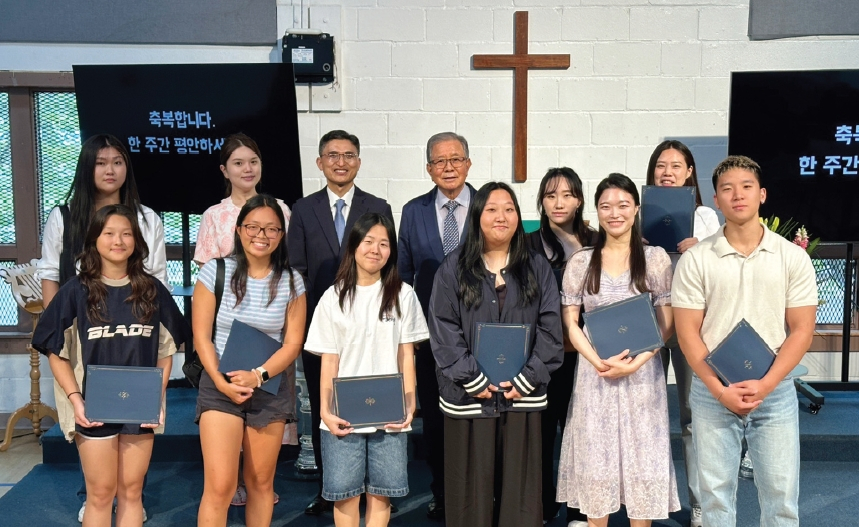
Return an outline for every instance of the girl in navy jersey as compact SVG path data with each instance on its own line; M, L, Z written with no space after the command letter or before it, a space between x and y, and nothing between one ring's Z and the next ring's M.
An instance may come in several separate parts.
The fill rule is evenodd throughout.
M85 475L88 499L82 521L85 526L110 526L114 496L116 497L116 526L139 526L143 524L142 488L153 445L153 429L164 424L164 407L159 425L107 424L88 421L85 413L84 372L87 365L156 366L163 369L163 391L167 385L172 364L172 356L190 333L181 314L166 288L143 269L149 251L138 224L136 211L124 205L109 205L96 212L84 239L79 275L71 279L61 288L46 309L34 333L32 345L47 356L54 376L65 396L57 399L60 424L67 439L76 441Z
M273 482L285 424L295 419L295 403L287 383L288 375L282 375L275 395L261 389L263 383L289 369L300 352L304 336L306 307L303 280L290 266L284 236L285 218L279 202L269 195L259 194L248 199L234 223L234 255L224 260L225 276L222 301L216 315L216 277L217 261L210 261L201 269L194 293L193 325L195 346L205 369L201 377L196 411L204 463L204 490L198 514L198 525L226 525L229 506L236 491L240 452L244 452L243 476L247 491L245 521L248 526L270 526L274 501ZM283 344L268 360L252 369L219 373L218 366L234 320L242 321ZM213 321L217 327L213 336Z
M348 236L346 250L333 285L322 295L309 328L305 349L322 356L320 387L321 405L322 453L324 467L322 498L335 502L334 517L336 527L357 526L360 519L359 502L361 494L367 493L366 524L378 527L388 524L390 517L390 498L405 496L408 492L407 459L407 437L402 433L409 430L415 408L415 388L414 343L428 339L428 330L417 296L409 285L403 283L398 275L395 226L388 217L376 213L367 213L359 218ZM391 423L384 426L355 428L333 413L333 378L402 373L406 406L406 420L402 423Z

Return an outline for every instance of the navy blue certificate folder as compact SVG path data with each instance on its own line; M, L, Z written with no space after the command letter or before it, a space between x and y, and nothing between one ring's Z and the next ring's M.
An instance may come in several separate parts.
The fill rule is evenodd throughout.
M218 371L222 373L241 370L248 371L263 365L277 350L281 348L282 344L261 331L239 320L234 319L219 365ZM280 384L281 374L278 374L262 385L261 389L276 396Z
M472 352L481 370L489 379L492 384L498 387L500 382L511 381L522 369L529 355L530 333L530 324L522 324L477 323L475 342Z
M677 245L682 240L692 237L694 225L694 215L696 207L695 194L695 187L677 187L643 186L642 191L641 215L643 236L650 245L662 247L667 252L678 252Z
M333 378L333 386L335 414L350 423L352 428L379 426L391 423L400 423L404 422L406 415L403 380L402 374Z
M629 349L628 357L634 357L643 352L661 348L664 344L649 293L644 293L593 310L583 314L591 343L601 359L607 359Z
M705 359L708 364L726 385L749 380L760 380L769 370L775 359L775 355L765 342L746 320L742 319L725 338Z
M163 379L163 368L150 367L112 366L88 365L85 386L85 414L88 420L95 422L110 423L145 424L158 424L160 419Z

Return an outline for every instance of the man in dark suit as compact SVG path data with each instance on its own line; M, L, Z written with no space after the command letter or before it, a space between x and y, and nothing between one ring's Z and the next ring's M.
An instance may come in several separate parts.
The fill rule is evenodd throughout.
M341 247L352 227L360 216L368 212L381 213L393 219L391 208L387 202L363 191L353 184L361 164L359 139L343 130L334 130L327 133L320 139L317 166L328 181L325 188L297 201L293 207L287 239L290 264L301 273L305 279L307 300L307 326L311 322L314 310L324 292L333 284L342 256ZM316 462L320 475L320 492L305 509L305 514L316 515L331 509L331 503L321 497L321 477L323 469L320 442L320 381L321 357L303 350L302 359L311 405L311 419L312 439Z
M465 183L471 165L466 138L451 132L445 132L433 135L427 143L427 171L436 186L431 191L408 202L402 210L398 246L398 269L402 279L413 286L426 317L435 274L445 255L461 244L465 234L467 211L475 189ZM435 361L428 340L415 345L417 390L423 421L423 435L428 451L428 461L432 474L431 490L433 495L427 510L427 516L432 519L443 520L445 516L444 499L444 448L443 417L439 407L439 392Z

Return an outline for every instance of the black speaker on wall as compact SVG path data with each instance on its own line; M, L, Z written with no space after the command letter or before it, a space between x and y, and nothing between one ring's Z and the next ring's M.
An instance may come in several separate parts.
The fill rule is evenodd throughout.
M282 199L290 206L303 195L295 91L292 64L263 63L258 64L202 64L74 66L75 87L82 140L97 133L110 133L123 141L129 151L142 202L158 211L201 213L224 198L224 177L219 169L221 149L225 136L241 131L253 138L260 147L263 167L260 190Z

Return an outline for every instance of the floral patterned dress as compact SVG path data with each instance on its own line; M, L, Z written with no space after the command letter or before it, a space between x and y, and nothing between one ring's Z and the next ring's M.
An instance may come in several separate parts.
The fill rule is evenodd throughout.
M658 353L632 374L618 379L601 378L594 367L585 359L578 362L574 393L563 438L558 475L557 502L566 502L591 518L599 518L616 511L624 504L631 519L666 519L669 513L680 509L670 443L666 388L660 357ZM584 249L574 254L567 263L563 282L562 305L583 305L586 311L636 295L628 270L616 278L602 271L599 294L592 295L585 292L585 278L593 249ZM662 248L645 246L646 280L654 306L669 305L672 271L670 259Z

